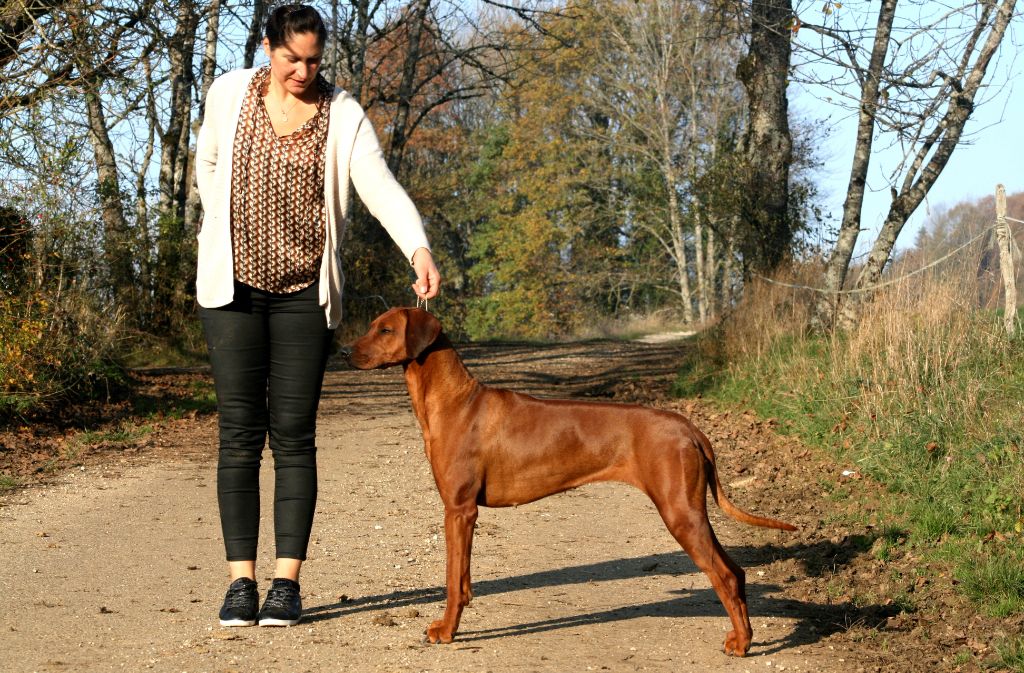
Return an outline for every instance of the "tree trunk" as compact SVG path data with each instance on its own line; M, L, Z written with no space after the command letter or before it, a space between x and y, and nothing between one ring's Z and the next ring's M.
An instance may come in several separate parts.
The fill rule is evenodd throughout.
M790 42L793 13L791 0L753 0L751 7L751 35L749 51L737 66L737 76L747 92L749 113L748 124L741 146L747 168L743 193L741 197L741 211L753 234L744 247L744 265L769 271L783 259L792 241L792 227L789 215L789 171L792 160L792 140L789 126L786 90L789 77L791 50Z
M681 216L680 217L678 198L676 190L676 177L672 169L665 171L665 180L669 196L668 210L673 249L673 255L676 261L676 269L683 316L686 323L692 324L694 320L691 291L690 287L688 262Z
M369 0L352 0L356 17L356 25L351 60L351 75L350 92L361 104L365 104L363 93L366 66L365 62L369 39L370 20L369 9Z
M695 264L697 315L701 325L706 324L708 315L708 296L707 279L705 272L704 219L700 204L695 202L691 209L694 225ZM699 178L698 157L697 152L690 152L690 158L688 170L690 183L695 185ZM696 78L690 77L691 110L700 110ZM713 159L714 153L714 145L712 142L710 154Z
M137 168L135 187L135 212L137 239L135 247L138 270L138 286L143 294L148 295L153 289L153 260L151 253L153 246L150 234L150 217L148 180L153 157L155 152L157 130L159 126L155 90L151 83L153 78L151 65L148 57L143 60L143 69L149 91L146 96L146 117L147 135L145 149L141 163ZM147 320L147 302L139 306L138 324L145 324Z
M209 14L206 35L206 45L202 65L202 78L196 129L200 127L205 117L205 108L206 96L216 76L216 70L217 64L216 60L219 35L219 24L221 0L212 0L209 9Z
M723 307L732 307L735 299L734 286L736 247L734 240L729 238L723 253L722 270L722 287L721 294Z
M388 165L394 175L398 175L404 157L412 100L415 90L416 76L421 57L422 43L422 34L431 0L417 0L409 25L407 40L407 49L403 67L402 77L398 91L398 101L393 123L391 137L388 149Z
M340 61L339 22L338 0L331 0L331 33L332 37L330 42L331 50L330 66L327 74L328 80L332 85L336 85L338 78Z
M116 154L109 134L98 88L99 82L95 82L85 92L85 98L90 140L93 148L97 172L97 189L104 231L104 259L109 277L109 283L117 304L133 314L135 305L134 294L135 285L128 223L125 217L117 166Z
M268 8L266 0L254 0L253 5L253 15L251 19L244 49L243 67L248 68L252 68L255 60L255 55L261 44L264 37L264 26L268 17Z
M707 288L708 305L707 310L708 318L714 320L718 315L719 308L723 303L719 294L721 285L718 280L719 271L721 267L718 258L719 253L716 244L715 230L713 226L707 228L707 248L705 257L706 267L704 275Z
M200 88L198 114L192 125L193 134L197 135L199 129L202 125L205 118L205 108L206 96L216 74L216 60L219 32L219 24L221 0L211 0L205 39L206 43L201 69L203 74ZM186 202L185 231L198 231L202 208L195 173L192 169ZM194 155L190 153L188 164L192 168L194 161Z
M879 13L873 46L867 72L863 74L857 135L853 161L838 239L825 268L824 288L829 294L823 294L816 307L816 319L821 327L832 327L839 303L839 291L843 288L860 229L862 210L880 92L880 82L887 52L898 0L883 0Z
M159 193L157 261L153 292L154 327L160 329L166 328L182 308L181 300L186 291L185 282L191 275L184 267L186 257L182 254L186 239L185 221L188 190L191 180L189 143L191 132L191 94L194 81L193 52L198 21L194 0L181 0L178 5L177 25L168 45L170 68L169 116L167 126L161 134L161 156L159 178Z
M188 140L190 135L191 93L194 81L193 64L193 51L198 18L193 0L180 0L178 7L177 24L175 32L169 41L170 72L169 115L167 126L161 133L161 160L159 177L160 207L162 216L170 215L183 222L187 187Z
M695 265L697 288L697 314L701 324L706 324L708 316L708 280L705 274L706 264L705 260L704 225L699 212L696 216L694 235L695 241Z

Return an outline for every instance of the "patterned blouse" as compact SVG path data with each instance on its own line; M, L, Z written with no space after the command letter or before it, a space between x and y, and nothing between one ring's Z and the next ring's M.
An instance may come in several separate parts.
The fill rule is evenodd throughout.
M307 287L318 278L325 245L326 210L324 191L325 156L332 88L319 74L316 79L320 97L315 115L290 135L279 137L274 130L262 97L270 76L269 66L264 66L251 80L242 105L232 154L231 220L234 272L236 280L261 290L274 293L291 293Z

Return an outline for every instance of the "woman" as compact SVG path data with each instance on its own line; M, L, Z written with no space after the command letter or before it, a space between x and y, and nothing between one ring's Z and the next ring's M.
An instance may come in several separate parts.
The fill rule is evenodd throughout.
M423 300L437 296L440 280L417 210L388 169L372 126L356 100L327 83L319 73L327 32L319 13L305 5L286 5L275 10L268 20L263 47L270 61L267 67L229 72L213 82L206 99L205 121L198 136L196 170L205 217L198 238L197 295L217 393L219 413L218 501L231 581L219 618L222 626L295 625L302 616L298 577L306 553L316 500L315 424L323 377L333 333L340 320L343 281L338 250L347 221L349 179L372 214L379 219L416 271L415 293ZM259 517L259 469L267 431L275 468L274 514L276 557L274 580L260 609L255 573Z

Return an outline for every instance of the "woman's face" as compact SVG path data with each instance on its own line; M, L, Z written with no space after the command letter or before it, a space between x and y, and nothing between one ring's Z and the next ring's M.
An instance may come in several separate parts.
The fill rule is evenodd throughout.
M321 64L323 53L323 46L318 40L317 33L295 33L281 46L272 49L268 39L263 40L264 51L270 59L271 77L284 87L288 92L296 96L301 96L313 82Z

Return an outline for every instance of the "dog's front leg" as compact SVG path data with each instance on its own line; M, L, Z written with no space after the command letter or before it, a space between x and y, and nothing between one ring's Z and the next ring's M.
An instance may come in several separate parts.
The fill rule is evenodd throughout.
M479 509L474 501L460 506L445 507L445 535L447 554L446 579L447 589L447 603L443 617L431 623L427 630L427 639L432 643L450 643L458 628L463 609L471 599L470 563L473 532Z

